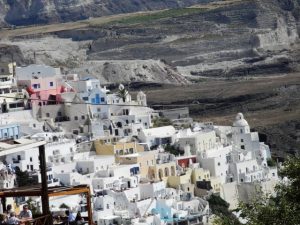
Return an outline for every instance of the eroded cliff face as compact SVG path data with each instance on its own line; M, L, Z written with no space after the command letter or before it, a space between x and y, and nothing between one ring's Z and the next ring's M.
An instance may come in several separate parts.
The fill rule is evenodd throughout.
M196 80L205 77L254 76L299 71L300 53L299 35L300 31L300 0L229 0L216 2L200 7L193 6L192 8L167 11L150 14L135 14L131 17L99 24L89 20L85 21L86 26L72 29L59 28L55 31L22 36L22 32L18 29L19 36L10 40L5 40L5 44L18 45L26 59L34 61L33 56L36 56L35 62L64 67L67 70L82 74L86 73L97 76L104 82L125 82L134 81L167 83L172 82L186 83L179 77L181 73L186 79ZM92 1L75 1L67 1L75 5L68 10L69 14L74 8L85 5L89 5ZM57 8L48 4L48 11L53 10L57 13ZM157 4L169 2L157 0ZM144 4L151 4L146 0ZM176 3L173 7L177 7L179 3ZM139 0L138 5L144 2ZM45 4L49 1L41 1ZM64 4L59 4L61 8Z
M296 0L250 0L248 1L236 1L230 4L179 17L168 18L158 21L150 21L141 25L137 24L127 25L122 24L113 26L113 32L98 38L94 41L88 55L88 59L99 60L112 59L116 60L125 59L164 59L171 65L177 68L179 72L187 76L195 77L200 76L240 76L291 72L296 69L299 62L299 55L295 52L299 52L300 2Z
M56 22L63 22L80 20L89 18L90 17L96 17L115 14L154 10L160 9L173 8L186 7L194 4L198 4L215 1L216 0L136 0L122 0L118 1L110 0L0 0L0 25L4 23L4 22L11 25L21 25L44 24Z

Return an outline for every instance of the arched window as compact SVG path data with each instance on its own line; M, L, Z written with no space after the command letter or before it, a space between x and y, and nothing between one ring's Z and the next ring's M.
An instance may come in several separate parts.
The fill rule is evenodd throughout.
M168 177L169 175L169 169L167 168L165 168L165 177Z

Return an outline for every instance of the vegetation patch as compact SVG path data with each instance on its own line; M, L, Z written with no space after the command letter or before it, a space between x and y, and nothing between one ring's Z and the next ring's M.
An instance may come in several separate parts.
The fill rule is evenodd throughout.
M162 19L174 17L178 17L188 15L200 13L204 12L208 9L202 8L182 8L178 9L173 9L165 10L153 13L137 15L130 17L129 17L115 21L113 23L128 24L147 23Z

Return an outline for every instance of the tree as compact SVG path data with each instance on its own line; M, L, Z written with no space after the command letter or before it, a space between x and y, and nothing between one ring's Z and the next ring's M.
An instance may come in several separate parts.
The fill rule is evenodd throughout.
M245 203L241 203L239 208L242 212L241 217L245 218L248 221L247 224L252 225L300 225L300 157L288 159L284 164L280 172L281 176L288 178L288 182L282 182L277 185L275 189L276 193L274 195L270 195L262 196L261 198L255 199L251 202L247 204Z
M118 89L117 96L123 100L124 103L126 101L126 97L127 97L129 93L128 92L125 88L124 85L120 84Z
M276 162L271 158L267 159L267 165L270 167L275 167L276 166Z
M169 143L165 146L164 150L165 148L165 152L170 152L168 153L172 154L176 156L185 154L183 153L185 152L179 149L179 148L169 144Z
M41 211L39 209L36 205L36 202L34 201L30 198L26 201L26 203L28 206L28 207L32 212L33 217L37 217L41 215Z
M166 126L172 125L172 123L170 119L163 117L157 117L153 119L153 127L157 127Z
M35 178L30 176L28 172L29 171L24 171L24 172L19 169L19 167L16 167L15 172L16 170L16 180L19 187L25 186L29 186L33 185L38 184L38 180L36 179L37 177Z
M212 212L216 217L214 220L214 224L223 225L240 225L239 221L238 220L232 213L229 209L229 203L228 203L219 196L214 194L212 194L208 199L209 205Z

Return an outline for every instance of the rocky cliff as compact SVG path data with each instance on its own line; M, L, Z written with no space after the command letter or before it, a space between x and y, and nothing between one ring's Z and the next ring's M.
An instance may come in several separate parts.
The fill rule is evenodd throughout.
M79 22L38 27L21 28L0 32L0 38L6 45L17 45L27 61L63 67L69 71L98 76L104 82L110 82L148 81L162 83L166 82L185 83L185 79L179 76L183 74L186 78L197 82L203 78L225 78L233 76L258 76L299 71L300 53L299 35L300 31L300 0L228 0L226 1L215 1L207 4L195 5L188 8L173 9L148 13L136 13L129 16L121 16L113 19L105 20L101 17ZM178 1L172 5L169 1L157 1L139 1L138 5L154 2L168 6L177 7L183 4ZM185 1L185 4L193 4L197 1ZM81 1L76 5L84 3L88 6L88 1ZM70 13L75 6L67 10ZM13 9L6 6L7 11ZM36 1L30 1L31 6ZM115 1L119 4L124 1ZM51 1L41 1L45 3Z
M217 7L212 7L175 17L163 18L159 20L136 17L135 20L124 21L112 27L113 33L99 38L94 41L88 54L90 59L142 59L155 58L163 59L177 68L179 72L188 76L239 76L289 72L295 70L299 62L299 51L300 15L300 1L292 0L253 0L249 1L233 1L229 4L221 4Z
M0 24L21 25L43 24L57 22L75 21L89 18L115 14L154 10L172 8L186 7L191 5L213 1L214 0L122 0L118 1L110 0L0 0Z

